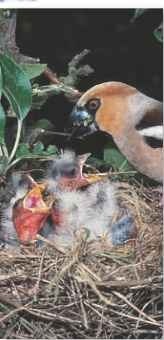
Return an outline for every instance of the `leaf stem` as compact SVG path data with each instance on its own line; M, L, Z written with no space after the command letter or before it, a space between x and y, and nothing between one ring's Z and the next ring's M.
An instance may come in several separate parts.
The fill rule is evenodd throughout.
M0 157L4 156L3 155L2 145L0 145Z
M20 158L15 159L12 163L11 161L10 165L9 163L6 169L7 172L12 166L13 166L19 162L19 161L23 159Z
M22 128L22 126L23 120L19 119L17 119L17 132L15 142L12 150L8 160L8 163L10 163L14 157L18 147L20 139Z
M6 145L4 144L2 144L1 147L2 152L4 156L8 158L9 154L8 156L8 151Z

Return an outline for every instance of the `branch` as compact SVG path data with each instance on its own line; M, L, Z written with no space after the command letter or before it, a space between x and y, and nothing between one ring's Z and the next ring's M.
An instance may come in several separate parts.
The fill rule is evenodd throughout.
M48 67L44 72L45 77L49 80L51 84L46 86L38 86L33 89L33 108L39 109L48 98L48 97L62 93L72 102L76 102L81 95L81 92L75 88L81 77L85 77L95 71L88 65L84 65L80 66L79 65L82 60L90 51L86 49L80 53L75 56L68 64L68 71L66 76L59 77ZM0 9L0 53L10 53L17 63L25 63L29 64L38 63L40 59L36 59L28 56L23 55L16 44L16 25L17 15L16 10L4 9Z
M19 49L16 44L16 26L17 14L15 10L5 9L0 9L0 53L6 53L6 52L12 55L16 62L21 63L35 63L39 62L39 60L28 56L26 56L20 53Z
M50 68L47 68L44 72L44 74L49 81L50 81L51 85L43 86L36 88L33 90L33 94L37 96L38 97L45 97L45 101L49 96L56 94L64 93L65 96L72 102L76 102L82 94L80 91L75 88L81 77L85 77L94 72L94 71L89 65L85 65L79 66L79 64L82 60L90 51L86 49L80 53L75 56L68 64L68 72L66 76L58 77L57 78L57 74L53 72Z

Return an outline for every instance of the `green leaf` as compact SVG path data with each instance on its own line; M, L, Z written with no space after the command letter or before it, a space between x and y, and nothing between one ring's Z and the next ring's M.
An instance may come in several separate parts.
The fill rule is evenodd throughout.
M0 66L0 97L1 99L3 85L3 81L1 68Z
M32 154L36 156L41 156L39 157L45 156L49 156L55 154L57 154L58 150L56 146L52 145L49 145L45 151L43 143L39 142L35 144L33 148Z
M0 175L4 175L6 172L8 162L8 158L6 156L2 156L1 158L0 156Z
M49 145L47 148L47 150L44 149L44 147L43 143L39 142L35 144L32 151L30 149L30 145L27 143L20 143L16 153L16 158L18 159L29 158L33 159L38 158L45 158L48 156L54 155L58 153L58 149L53 145Z
M58 150L56 146L54 145L49 145L46 150L46 153L49 155L54 154L58 154Z
M24 158L28 157L32 155L29 149L29 144L27 143L20 143L16 153L16 158Z
M114 169L114 170L123 171L130 171L134 170L134 169L131 164L130 164L122 153L115 147L109 143L108 144L104 150L104 160L105 162L110 164Z
M38 128L46 130L50 130L54 127L52 123L47 119L43 119L45 118L41 119L35 122L37 123L33 124L33 128L36 129L34 128Z
M156 39L161 43L163 42L163 24L161 23L154 31L153 33Z
M32 90L30 82L26 74L25 73L17 63L10 57L9 56L0 54L0 63L2 72L3 80L3 88L2 90L4 94L8 100L13 110L19 119L22 120L25 118L29 111L31 107L32 99Z
M134 21L144 14L148 9L141 8L137 8L137 10L136 8L133 16L131 20L132 23L134 23Z
M26 74L30 80L39 76L43 73L47 66L46 64L41 64L37 63L39 64L20 64L22 69L23 69Z
M92 166L93 167L98 168L98 169L106 164L105 161L95 156L91 156L90 158L89 156L88 164Z
M0 143L1 145L5 143L5 139L4 141L5 136L5 132L6 116L4 110L1 104L0 105Z
M32 153L36 155L38 155L42 154L44 150L44 146L43 143L39 142L38 142L34 145Z

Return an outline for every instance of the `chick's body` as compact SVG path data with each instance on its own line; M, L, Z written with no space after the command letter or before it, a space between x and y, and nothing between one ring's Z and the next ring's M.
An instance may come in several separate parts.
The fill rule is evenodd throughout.
M116 198L116 190L114 186L110 181L106 179L90 185L84 190L78 189L78 185L73 187L67 186L61 186L62 181L65 177L65 171L67 174L67 178L78 182L78 178L83 178L82 170L77 159L73 153L67 152L60 159L56 160L52 166L48 171L47 178L48 187L51 193L56 199L53 206L51 217L52 221L47 224L42 234L52 240L52 237L58 243L63 245L70 246L79 232L83 229L87 231L88 236L88 240L96 240L101 238L105 238L111 243L115 243L119 244L119 238L123 240L121 233L125 231L125 226L121 229L120 225L115 224L115 228L111 228L119 213L119 207ZM128 239L132 233L134 225L133 225L132 220L128 227L129 232L127 232L126 238ZM68 171L68 168L71 169L72 176ZM121 223L125 224L123 219ZM53 175L57 173L57 177ZM127 217L127 224L129 220Z
M0 229L0 240L4 245L8 244L12 246L16 246L21 243L28 244L36 239L38 233L43 226L49 214L49 208L43 200L42 191L44 191L44 187L38 184L29 176L24 180L22 175L18 176L13 176L11 184L15 192L14 196L10 200L7 207L4 208L1 214Z
M11 179L11 186L13 190L15 193L11 199L7 207L3 209L2 214L1 212L0 232L0 241L4 243L5 244L14 245L12 246L18 245L19 241L18 239L16 230L13 221L13 210L15 203L24 197L28 190L28 188L27 184L23 183L21 183L21 176L17 175L13 175Z
M88 230L89 234L89 240L104 236L109 232L113 217L117 214L118 208L114 194L114 189L108 182L99 184L101 183L94 184L90 187L84 191L63 191L58 194L58 208L64 216L63 221L58 225L56 225L55 233L64 235L65 238L68 233L72 238L77 231L83 228Z
M64 154L54 160L50 165L43 183L37 184L31 177L30 188L28 184L21 185L16 182L15 195L11 200L8 207L3 211L3 215L1 219L0 235L0 239L9 244L14 245L21 243L26 244L36 239L38 233L54 242L60 246L71 247L74 243L76 237L84 231L86 231L87 241L103 239L109 242L110 245L117 245L122 244L134 236L135 227L132 218L126 215L120 220L118 220L118 214L120 217L120 209L116 197L117 191L114 185L106 178L100 181L101 176L83 174L82 169L85 161L88 155L76 156L73 152L67 151Z

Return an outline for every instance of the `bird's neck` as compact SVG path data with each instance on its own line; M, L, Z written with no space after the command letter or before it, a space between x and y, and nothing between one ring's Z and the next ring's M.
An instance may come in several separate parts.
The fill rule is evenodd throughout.
M117 136L114 137L114 140L120 150L134 167L142 173L160 182L161 182L163 177L162 174L162 154L161 149L158 148L154 149L145 143L145 142L142 136L138 133L136 129L134 128L135 129L130 129L124 133L121 137L117 135Z
M128 101L128 107L126 113L126 125L130 127L136 126L142 122L140 121L144 121L148 126L151 125L158 125L162 124L163 112L163 107L162 103L139 92L136 93L136 94L129 96Z

